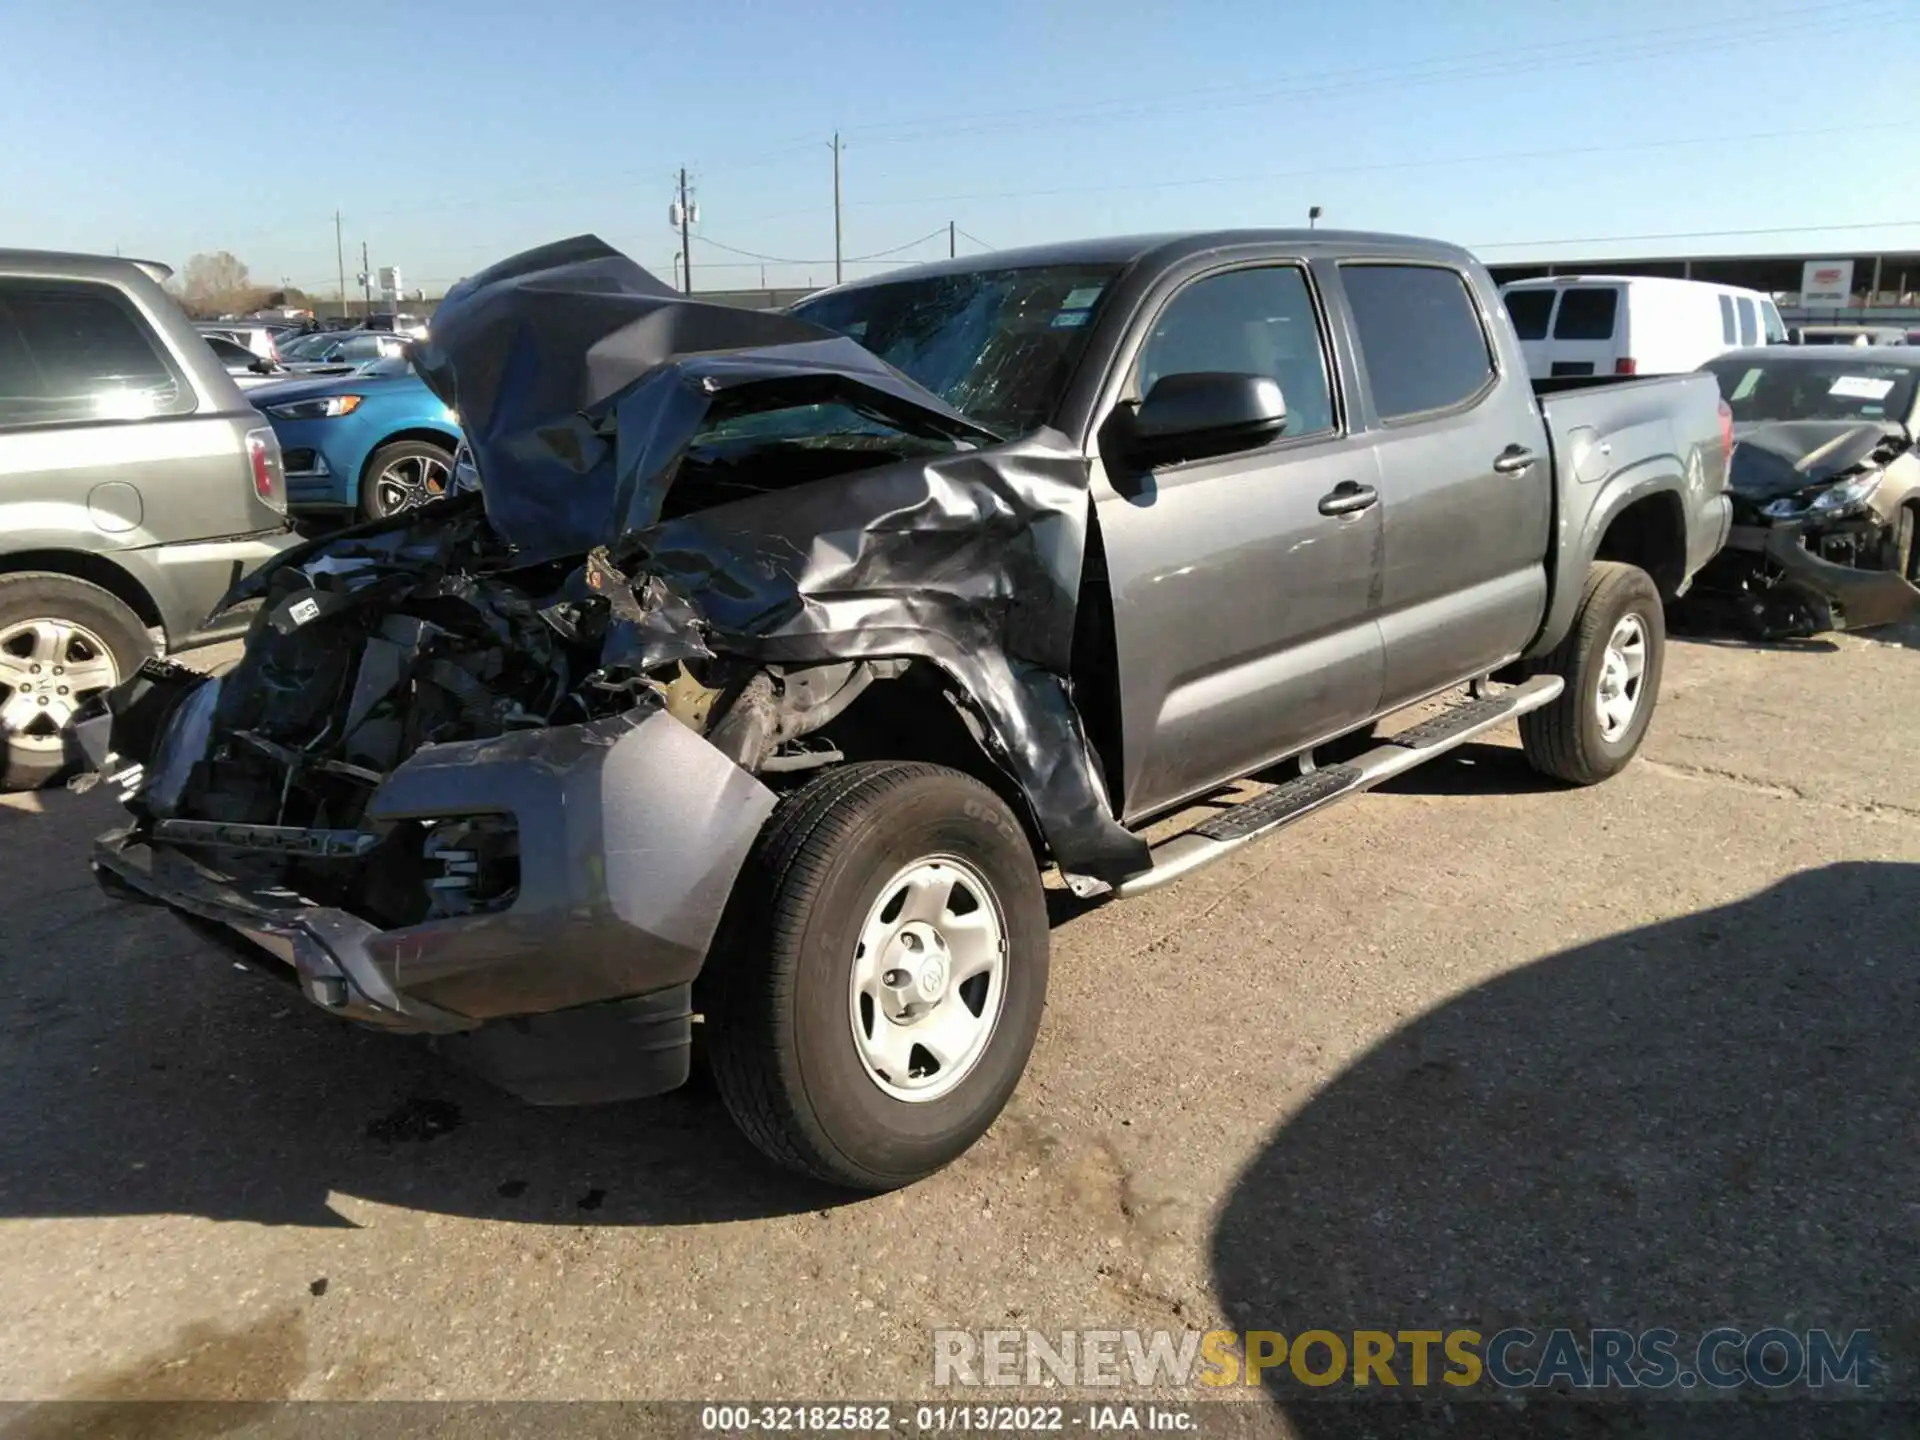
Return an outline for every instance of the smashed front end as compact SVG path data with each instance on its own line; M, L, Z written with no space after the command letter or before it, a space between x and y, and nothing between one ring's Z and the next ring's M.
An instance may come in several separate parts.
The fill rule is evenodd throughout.
M1920 591L1907 578L1913 573L1912 532L1901 516L1914 486L1901 467L1912 465L1913 441L1902 425L1855 421L1758 422L1737 432L1730 479L1734 523L1726 545L1698 578L1697 594L1730 610L1738 623L1757 639L1785 638L1896 623L1920 611Z
M686 1078L694 982L715 942L740 869L781 792L885 731L883 693L935 695L1007 779L1053 858L1073 876L1118 877L1144 865L1140 842L1116 825L1066 681L1088 511L1084 465L1057 436L1001 443L853 343L788 317L687 303L599 242L581 239L504 262L449 295L417 364L463 421L480 489L298 547L237 587L228 603L258 602L242 660L218 678L153 661L75 727L99 772L122 788L132 822L95 843L94 871L112 894L166 905L345 1019L438 1037L527 1099L557 1103L652 1093Z

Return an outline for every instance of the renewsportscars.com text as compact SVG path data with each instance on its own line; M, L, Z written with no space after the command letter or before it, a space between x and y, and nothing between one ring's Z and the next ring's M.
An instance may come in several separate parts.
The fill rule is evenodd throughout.
M1570 1389L1585 1392L1744 1388L1868 1391L1874 1382L1873 1345L1867 1332L1719 1326L1689 1338L1672 1329L1506 1329L1487 1335L1472 1329L1251 1331L1003 1330L933 1332L934 1384L943 1387L1123 1386L1212 1388L1282 1384L1362 1390Z

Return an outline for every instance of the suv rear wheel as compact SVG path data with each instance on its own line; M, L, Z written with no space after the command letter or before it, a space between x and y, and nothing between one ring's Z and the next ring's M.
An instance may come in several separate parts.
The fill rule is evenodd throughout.
M0 751L0 790L23 790L41 786L67 770L64 728L81 701L116 685L154 651L145 627L126 605L100 586L48 571L0 575L0 734L4 734L4 751Z
M846 766L824 775L782 802L737 882L732 907L698 997L709 1023L709 1058L717 1087L738 1125L761 1150L783 1165L853 1189L882 1190L910 1183L950 1163L983 1134L1011 1097L1035 1042L1047 983L1049 933L1038 869L1025 834L1005 803L982 783L957 772L926 764L882 762Z

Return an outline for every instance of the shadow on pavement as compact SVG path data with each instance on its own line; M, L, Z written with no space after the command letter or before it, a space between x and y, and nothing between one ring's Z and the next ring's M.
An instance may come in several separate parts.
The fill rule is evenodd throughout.
M1500 745L1468 741L1377 787L1382 794L1489 797L1504 794L1526 794L1567 788L1562 782L1539 774L1528 763L1521 749L1514 745Z
M1699 1335L1712 1327L1868 1330L1887 1379L1909 1396L1920 1352L1920 1151L1914 1144L1920 1104L1920 865L1852 863L1804 872L1744 901L1571 949L1490 981L1410 1023L1321 1090L1244 1171L1224 1206L1211 1244L1214 1275L1228 1317L1241 1330L1441 1330L1674 1328L1684 1369ZM1880 1433L1881 1420L1912 1433L1912 1409L1869 1405L1766 1407L1750 1431L1736 1425L1744 1405L1576 1406L1544 1399L1523 1410L1474 1390L1449 1389L1450 1412L1330 1401L1280 1370L1266 1376L1271 1396L1302 1436L1398 1434L1406 1421L1449 1434L1788 1433Z
M183 1213L269 1224L348 1225L329 1195L434 1211L539 1223L665 1225L751 1218L821 1209L854 1197L777 1170L737 1134L711 1088L697 1084L651 1101L580 1109L534 1109L454 1069L417 1040L372 1034L315 1012L288 987L237 968L164 911L113 903L98 893L85 865L86 844L122 814L109 797L48 792L34 798L42 812L0 807L0 864L23 883L0 919L0 1217Z

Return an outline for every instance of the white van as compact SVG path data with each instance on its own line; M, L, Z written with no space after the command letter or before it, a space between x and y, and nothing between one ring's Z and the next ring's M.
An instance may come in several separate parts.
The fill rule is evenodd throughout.
M1725 351L1748 346L1787 342L1787 330L1772 299L1761 292L1705 282L1655 277L1557 276L1508 283L1500 291L1521 343L1531 378L1594 375L1654 375L1690 372Z

